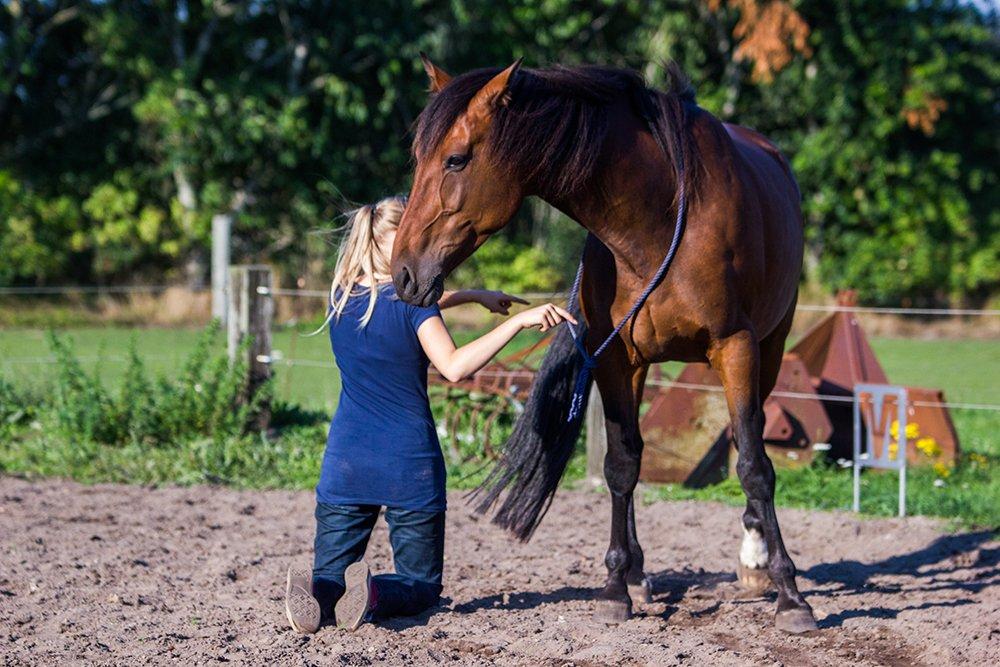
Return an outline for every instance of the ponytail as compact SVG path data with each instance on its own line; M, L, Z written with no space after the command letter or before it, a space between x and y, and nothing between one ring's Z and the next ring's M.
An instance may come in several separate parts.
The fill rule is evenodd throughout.
M377 204L367 204L351 212L348 217L347 234L340 246L330 291L329 312L321 327L310 336L318 333L334 318L339 318L346 308L349 298L363 294L366 289L369 295L367 308L359 321L360 327L365 327L371 318L378 295L378 282L384 282L389 276L390 249L384 243L389 233L397 229L407 200L402 195L381 199ZM368 282L367 286L358 285L361 281Z

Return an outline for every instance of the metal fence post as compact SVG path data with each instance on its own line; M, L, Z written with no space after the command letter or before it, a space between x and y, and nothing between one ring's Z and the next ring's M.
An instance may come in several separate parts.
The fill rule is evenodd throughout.
M596 383L594 383L591 388L585 416L586 432L587 476L594 485L601 485L605 483L604 472L604 461L607 450L607 435L605 427L603 404Z
M270 267L263 265L240 265L230 267L229 273L227 341L230 360L234 361L246 337L251 337L251 342L247 350L248 379L243 400L250 401L256 396L261 386L271 378L272 351L271 328L273 317L272 277ZM256 430L265 430L270 422L271 410L270 403L264 400L252 416L250 427Z

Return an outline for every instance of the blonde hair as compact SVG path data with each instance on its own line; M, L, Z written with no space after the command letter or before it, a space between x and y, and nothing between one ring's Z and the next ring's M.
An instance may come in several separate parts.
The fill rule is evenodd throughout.
M391 248L385 247L389 234L397 230L406 204L406 196L397 195L360 207L349 214L346 236L340 246L330 291L330 312L320 330L334 318L339 318L345 309L349 298L368 291L368 305L360 321L360 327L365 327L371 318L378 295L378 283L390 277L390 262ZM367 282L368 286L358 286L361 281Z

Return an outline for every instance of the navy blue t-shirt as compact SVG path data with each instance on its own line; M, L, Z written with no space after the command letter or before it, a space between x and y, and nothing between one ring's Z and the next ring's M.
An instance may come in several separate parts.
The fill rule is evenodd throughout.
M360 319L368 305L368 290L351 296L341 316L330 321L330 338L342 385L338 406L332 421L316 493L318 502L332 504L374 504L410 510L443 511L446 505L444 462L427 396L427 373L429 361L417 338L417 329L426 319L441 314L438 305L422 309L400 301L391 283L381 285L371 319L364 328L360 328Z

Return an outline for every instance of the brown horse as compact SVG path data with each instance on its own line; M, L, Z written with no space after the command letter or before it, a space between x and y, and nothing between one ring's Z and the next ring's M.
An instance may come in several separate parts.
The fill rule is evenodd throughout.
M608 445L604 471L612 502L611 537L605 560L609 577L599 596L599 619L618 622L631 616L633 596L647 601L650 593L635 528L633 498L643 445L637 415L649 364L669 360L709 362L722 378L738 450L737 472L747 498L739 563L740 581L759 591L771 580L777 590L776 626L789 632L816 629L811 608L796 589L796 571L782 541L773 503L775 474L763 446L763 402L774 386L796 303L803 248L800 195L786 160L769 141L749 129L723 123L697 106L680 73L672 70L669 92L651 91L636 73L603 67L508 68L478 70L453 78L424 59L434 95L418 121L414 145L416 168L410 199L395 241L392 265L397 292L406 302L429 306L441 296L444 277L510 220L526 196L538 195L590 231L585 250L580 302L588 328L584 344L592 353L628 311L655 272L673 238L679 184L683 182L689 200L685 231L671 270L602 356L593 373L604 404ZM565 423L579 357L563 331L550 346L527 406L487 487L482 509L490 507L507 490L495 520L527 540L546 511L579 434L579 425Z

